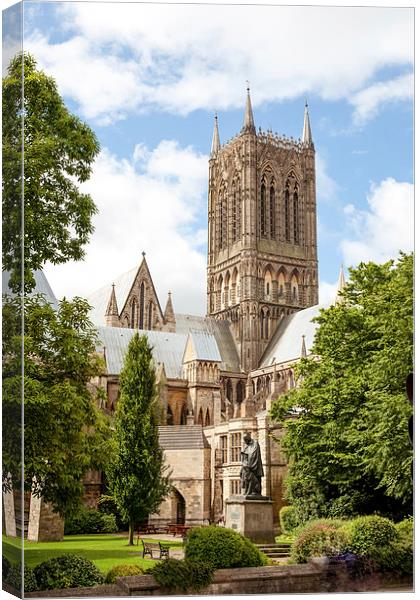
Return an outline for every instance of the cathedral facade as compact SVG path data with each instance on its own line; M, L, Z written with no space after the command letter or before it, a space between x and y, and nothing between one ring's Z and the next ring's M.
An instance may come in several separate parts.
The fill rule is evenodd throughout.
M100 383L107 391L104 409L112 414L118 402L120 373L129 341L137 329L145 332L153 349L162 414L160 441L172 473L173 492L162 504L152 521L197 524L223 519L227 497L240 493L240 456L243 434L248 431L260 444L265 475L262 482L262 493L274 499L274 521L278 521L278 510L284 503L286 461L275 438L281 437L281 427L269 419L270 404L294 385L293 367L310 349L315 329L312 319L318 312L318 273L316 227L315 158L308 109L305 105L302 139L296 140L255 128L250 95L248 89L243 125L238 135L223 146L220 142L218 121L216 116L209 162L208 216L207 317L175 313L170 293L162 311L144 253L139 266L91 295L92 319L98 326L106 368ZM86 502L94 505L100 492L100 480L91 473L86 481Z

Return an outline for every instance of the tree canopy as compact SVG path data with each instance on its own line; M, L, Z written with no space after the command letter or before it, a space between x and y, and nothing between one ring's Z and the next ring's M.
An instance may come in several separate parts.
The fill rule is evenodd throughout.
M171 488L164 463L163 452L159 444L158 431L158 419L159 411L152 352L146 336L135 333L129 344L123 368L120 375L120 395L116 410L112 457L107 470L109 485L123 519L129 522L129 543L133 544L135 524L145 520L156 511Z
M57 311L40 296L26 298L24 307L25 335L21 336L21 299L5 296L3 310L3 489L9 489L21 482L22 457L21 453L22 385L24 393L24 489L49 500L62 515L78 506L83 490L82 479L88 469L103 468L108 454L109 427L105 418L96 407L102 391L92 383L103 369L103 360L96 351L97 333L88 318L89 304L78 297L71 302L62 299ZM22 359L24 366L23 380L21 371Z
M274 420L283 422L286 430L282 444L289 458L290 465L287 480L287 497L304 519L314 516L346 516L377 512L396 518L412 512L412 449L408 433L408 423L412 408L406 397L405 386L407 376L413 369L413 256L402 254L397 262L391 261L381 265L367 263L350 270L350 279L342 293L342 301L321 312L316 321L319 325L312 350L314 358L302 359L297 369L298 386L274 404L271 415ZM301 407L300 417L291 417L290 412L293 407Z
M33 270L41 269L46 260L56 264L83 259L84 248L93 230L92 218L97 209L90 195L79 192L78 185L89 178L93 161L100 149L95 135L87 125L69 112L58 92L55 80L37 68L37 63L31 55L23 53L12 59L2 84L3 154L3 268L11 272L11 287L15 292L21 289L23 259L25 288L30 291L34 286Z

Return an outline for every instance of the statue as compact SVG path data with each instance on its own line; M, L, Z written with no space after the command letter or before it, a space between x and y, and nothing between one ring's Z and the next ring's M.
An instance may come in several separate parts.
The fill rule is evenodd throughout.
M264 474L261 457L260 447L257 441L252 439L249 433L246 433L243 438L245 445L241 453L241 459L242 465L240 473L241 485L244 496L261 496L261 480Z

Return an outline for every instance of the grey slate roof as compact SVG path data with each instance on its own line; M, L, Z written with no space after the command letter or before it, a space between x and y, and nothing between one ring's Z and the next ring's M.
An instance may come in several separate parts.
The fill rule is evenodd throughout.
M203 433L202 427L199 425L182 425L178 426L159 426L159 441L160 445L164 450L191 449L195 449L210 448L209 443Z
M223 320L218 320L214 318L181 314L175 314L176 324L176 333L188 334L190 332L207 332L213 335L216 341L219 352L222 360L221 369L233 372L240 372L240 365L239 358L235 343L228 322Z
M221 356L214 336L208 332L191 330L189 334L189 338L192 344L193 350L193 355L191 358L195 360L222 362Z
M141 331L127 328L103 327L98 327L98 332L101 343L97 349L101 351L104 346L105 351L108 374L118 375L121 371L129 343L133 335L137 332L141 334L146 334L150 344L153 348L153 355L156 363L163 363L165 367L165 372L168 378L181 378L182 363L182 359L188 335L157 331Z
M90 317L93 323L97 325L104 325L105 321L105 315L112 288L112 283L115 283L115 293L119 312L121 311L124 305L132 286L139 267L138 266L116 278L111 282L92 293L87 299L92 308L90 312Z
M327 308L329 305L317 305L296 312L283 318L279 324L262 357L260 363L260 367L264 367L269 366L275 363L280 363L299 359L301 355L302 341L302 335L305 335L305 341L307 353L310 354L314 339L315 332L318 326L312 322L313 318L318 316L321 308Z
M44 294L45 297L48 303L52 305L54 308L58 308L58 302L55 296L43 271L42 270L38 270L34 272L35 283L35 287L30 295L40 294ZM2 271L2 294L14 295L9 288L10 272L6 271Z

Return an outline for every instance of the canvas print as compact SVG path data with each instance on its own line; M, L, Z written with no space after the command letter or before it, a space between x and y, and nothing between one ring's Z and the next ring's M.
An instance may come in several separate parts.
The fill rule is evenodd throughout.
M413 129L414 8L405 7L179 4L24 0L3 9L2 149L3 411L2 569L4 591L19 597L218 595L413 591L413 256L414 238Z

